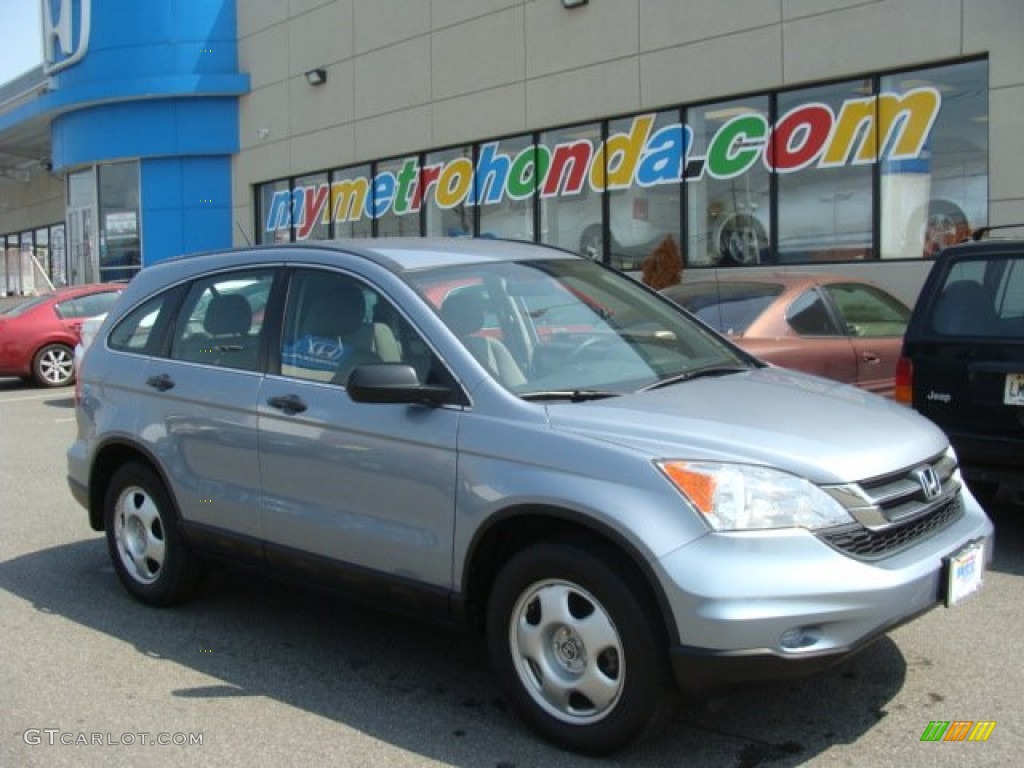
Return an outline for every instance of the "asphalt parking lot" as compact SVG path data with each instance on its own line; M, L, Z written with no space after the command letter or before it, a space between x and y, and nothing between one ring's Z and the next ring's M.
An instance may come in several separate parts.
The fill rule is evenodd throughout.
M72 392L32 389L13 379L0 379L0 716L0 766L89 766L192 763L227 766L284 765L519 767L595 765L621 766L1003 766L1015 764L1024 748L1024 650L1024 613L1018 608L1024 586L1024 507L1005 497L991 510L998 530L995 559L981 592L953 609L940 608L883 638L855 658L828 673L795 683L744 692L709 704L683 703L667 732L611 759L593 761L559 751L537 740L502 703L484 657L472 638L348 604L340 598L302 591L231 568L213 573L198 600L179 608L157 611L134 602L116 581L102 537L91 530L66 488L64 450L75 434ZM987 721L997 723L986 742L921 742L931 721Z

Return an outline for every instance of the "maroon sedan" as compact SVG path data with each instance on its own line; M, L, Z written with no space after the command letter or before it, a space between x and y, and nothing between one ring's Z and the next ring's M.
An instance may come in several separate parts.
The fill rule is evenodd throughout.
M865 280L835 275L780 274L721 276L716 280L688 282L663 289L663 294L690 311L748 351L767 362L852 384L888 396L892 396L896 364L911 310L897 298Z
M15 376L34 381L42 386L54 387L71 384L74 375L73 350L79 339L81 326L85 319L107 312L114 304L124 286L119 284L95 284L61 288L25 301L0 313L0 376Z

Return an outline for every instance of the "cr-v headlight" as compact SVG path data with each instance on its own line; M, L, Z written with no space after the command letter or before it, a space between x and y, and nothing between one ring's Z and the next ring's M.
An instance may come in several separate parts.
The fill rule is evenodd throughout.
M669 480L693 505L714 530L728 531L799 527L813 529L829 527L854 522L849 514L836 500L805 479L770 468L759 466L700 461L664 461L655 462Z

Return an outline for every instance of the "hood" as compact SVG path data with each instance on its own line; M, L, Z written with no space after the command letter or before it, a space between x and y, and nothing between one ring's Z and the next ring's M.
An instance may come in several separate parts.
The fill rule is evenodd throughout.
M548 410L551 427L632 448L656 458L713 460L766 465L796 474L820 484L853 482L888 474L923 462L946 450L949 442L936 426L907 407L850 386L783 369L765 368L719 377L701 378L655 390L583 403L552 404Z

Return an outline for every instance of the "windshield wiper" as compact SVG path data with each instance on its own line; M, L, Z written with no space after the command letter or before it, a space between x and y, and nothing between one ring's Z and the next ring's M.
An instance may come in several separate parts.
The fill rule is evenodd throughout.
M699 368L681 373L653 383L640 389L639 391L648 391L700 378L714 376L722 376L751 370L750 366L724 365Z
M568 400L572 402L580 402L620 396L623 393L610 391L585 389L577 389L573 390L550 390L524 393L519 396L524 400L533 401L560 400Z

